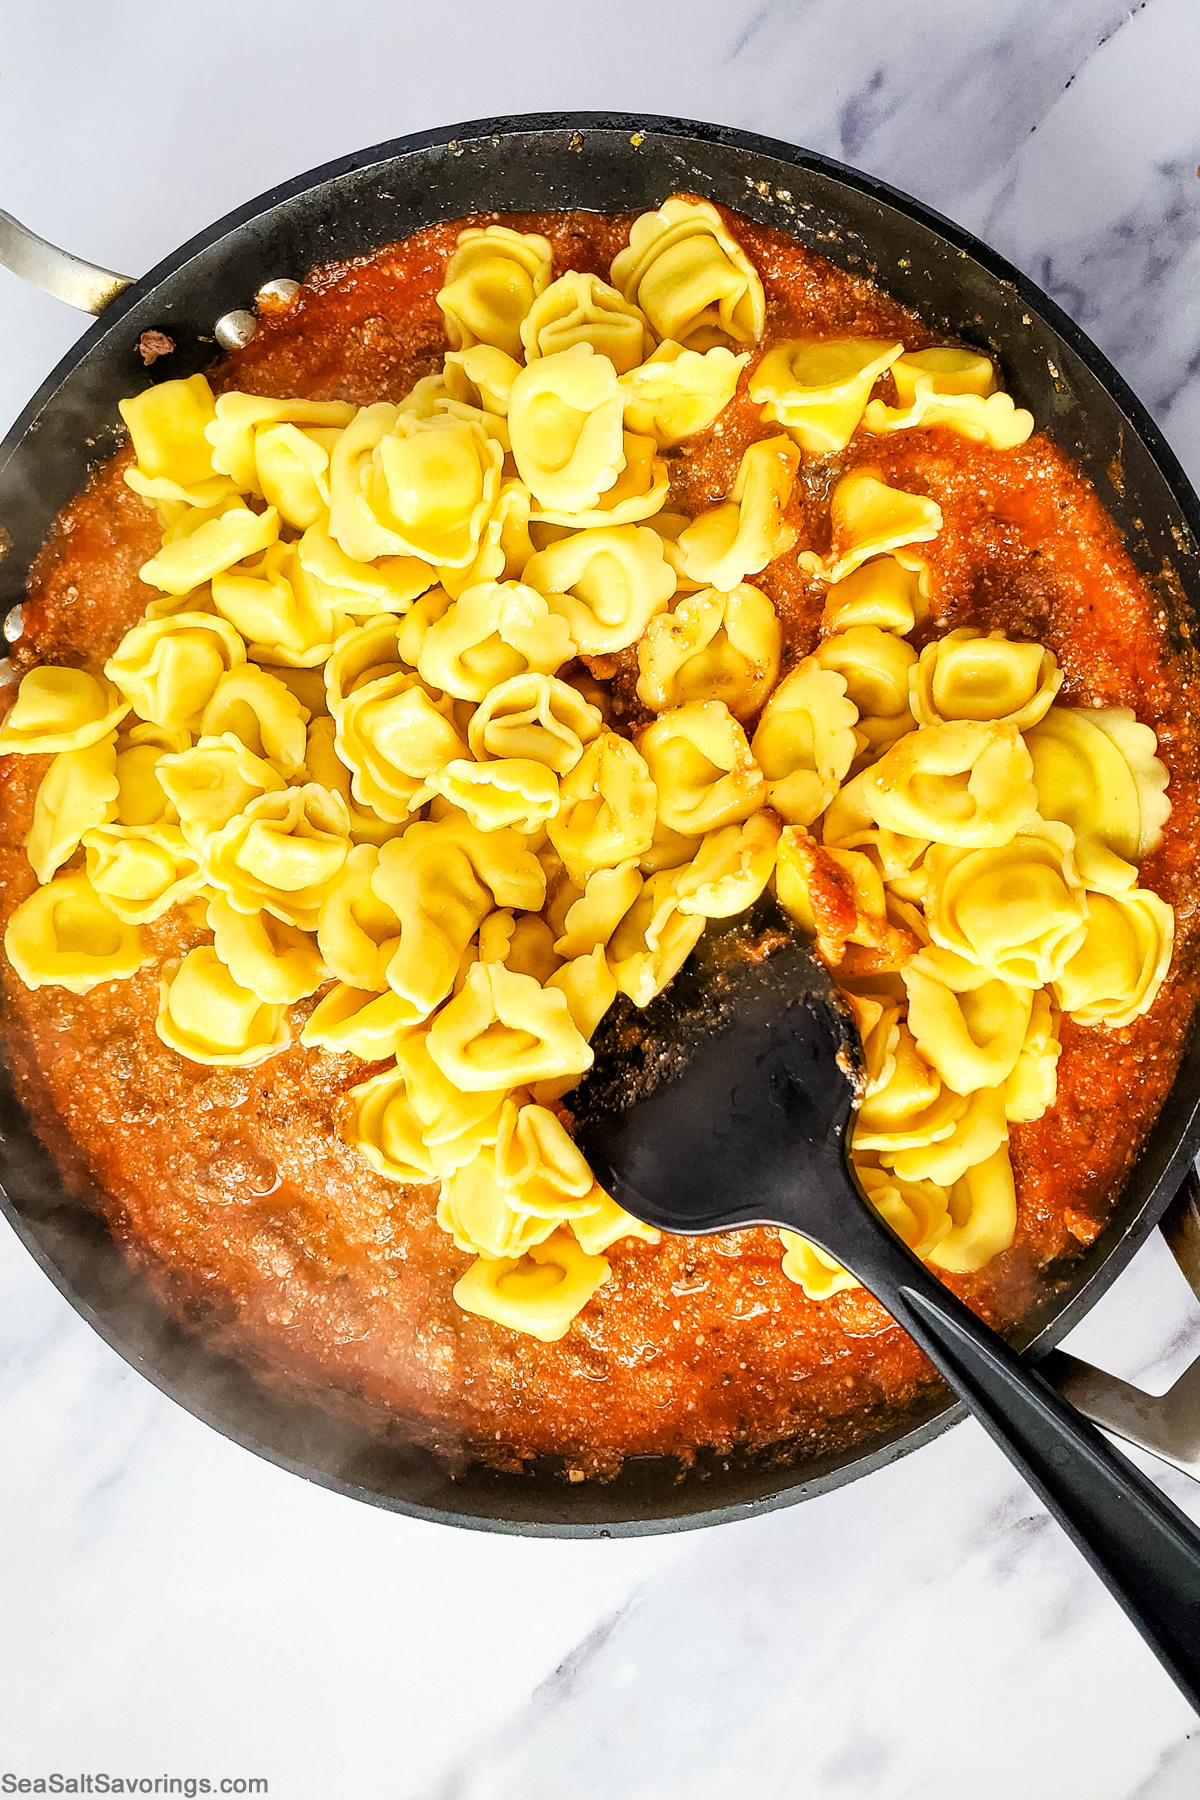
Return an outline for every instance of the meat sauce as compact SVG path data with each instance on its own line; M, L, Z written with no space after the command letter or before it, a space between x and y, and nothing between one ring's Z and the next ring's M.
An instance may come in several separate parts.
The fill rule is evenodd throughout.
M434 1223L435 1191L385 1182L338 1135L339 1096L370 1072L352 1058L298 1049L251 1069L189 1064L157 1039L158 971L76 997L52 987L29 993L5 967L7 1049L26 1103L65 1170L95 1183L114 1233L175 1314L266 1379L403 1425L426 1442L512 1467L538 1452L561 1453L575 1474L611 1472L627 1454L790 1443L800 1455L868 1435L935 1379L918 1351L869 1295L853 1291L816 1305L783 1276L774 1232L616 1244L608 1253L614 1272L560 1342L546 1345L458 1310L450 1290L469 1260ZM997 1326L1018 1321L1067 1257L1093 1240L1171 1083L1196 999L1197 692L1168 647L1159 613L1091 487L1044 436L1001 454L932 428L854 442L842 458L804 463L791 508L802 546L828 546L828 492L845 467L867 460L890 482L938 500L946 523L929 555L936 575L931 629L1003 627L1051 646L1065 672L1064 703L1128 704L1155 729L1170 775L1171 821L1141 876L1177 909L1176 963L1152 1010L1125 1030L1082 1030L1063 1020L1057 1104L1039 1122L1012 1130L1019 1218L1013 1248L953 1287ZM425 231L356 263L318 269L291 304L266 313L252 342L216 368L214 386L284 396L398 401L446 348L435 296L461 221ZM127 450L99 471L63 515L33 569L16 667L43 660L98 667L147 603L136 571L158 546L155 518L122 482ZM919 349L932 340L916 316L787 239L733 217L733 228L760 268L768 297L767 341L812 331L888 336ZM767 434L743 382L715 429L671 452L672 507L693 512L726 496L745 444ZM0 918L35 887L22 847L46 757L0 761ZM556 266L606 274L629 220L577 213L503 219L552 240ZM760 577L785 625L785 668L815 644L823 601L790 554ZM149 929L161 961L209 936L179 907ZM638 723L630 652L611 670L619 720ZM294 1008L296 1032L315 1001Z

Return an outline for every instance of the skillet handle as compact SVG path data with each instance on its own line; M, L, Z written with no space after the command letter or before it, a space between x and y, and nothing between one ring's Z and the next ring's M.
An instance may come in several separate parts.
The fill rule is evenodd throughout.
M92 314L98 314L132 283L133 278L89 263L43 239L6 212L0 210L0 265L72 306Z
M890 1310L952 1385L1082 1551L1192 1704L1200 1713L1200 1537L1182 1512L1120 1454L1058 1394L1037 1369L1030 1368L927 1269L860 1196L837 1244L828 1246Z

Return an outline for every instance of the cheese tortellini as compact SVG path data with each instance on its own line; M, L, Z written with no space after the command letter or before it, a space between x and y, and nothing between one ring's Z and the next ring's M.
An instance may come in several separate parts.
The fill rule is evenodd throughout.
M645 1007L674 980L710 921L744 913L770 884L829 964L860 1025L867 1074L851 1150L866 1197L920 1257L955 1274L974 1271L1014 1242L1018 1207L1008 1140L1054 1105L1064 1034L1125 1028L1151 1008L1171 968L1175 920L1148 866L1170 811L1155 732L1123 707L1061 704L1063 673L1051 648L998 630L937 629L946 584L940 504L859 461L895 456L888 434L937 426L1010 453L1032 428L980 352L804 329L764 347L766 292L754 261L715 206L678 194L636 220L609 273L554 271L550 240L496 223L459 232L436 297L450 347L403 398L370 404L213 391L203 376L160 383L121 406L135 454L124 478L157 522L161 545L140 570L144 607L101 668L31 667L0 724L0 754L44 755L25 848L37 887L10 915L4 947L19 980L77 995L138 978L165 1053L217 1068L330 1058L341 1134L372 1180L420 1187L459 1267L453 1297L479 1324L554 1343L603 1292L622 1256L650 1255L659 1238L600 1189L571 1134L570 1102L609 1007ZM782 1270L816 1302L858 1285L824 1251L784 1232ZM795 545L830 477L805 460L849 453L833 467L828 551ZM708 430L730 445L717 486L687 441ZM796 642L799 594L822 619L817 643Z

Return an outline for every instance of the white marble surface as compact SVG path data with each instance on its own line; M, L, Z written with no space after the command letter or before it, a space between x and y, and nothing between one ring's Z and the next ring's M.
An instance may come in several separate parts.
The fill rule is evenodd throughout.
M88 1769L140 1775L266 1776L281 1800L445 1800L907 1800L1189 1800L1200 1788L1197 1723L1090 1574L973 1425L886 1472L794 1511L693 1536L588 1545L494 1539L422 1526L328 1495L260 1463L173 1408L89 1334L6 1232L0 1243L0 1775ZM1191 0L907 0L612 0L603 8L559 0L414 6L398 0L143 3L60 0L7 10L0 42L0 204L85 255L136 272L248 194L333 155L409 130L501 111L612 107L724 120L804 143L878 173L983 233L1054 293L1113 356L1200 477L1200 311L1195 302L1200 216L1200 117L1194 104L1200 16ZM1075 1336L1081 1354L1159 1388L1200 1349L1200 1313L1157 1240ZM81 328L78 318L0 273L0 423L5 423ZM1200 1489L1176 1477L1164 1483L1199 1518Z

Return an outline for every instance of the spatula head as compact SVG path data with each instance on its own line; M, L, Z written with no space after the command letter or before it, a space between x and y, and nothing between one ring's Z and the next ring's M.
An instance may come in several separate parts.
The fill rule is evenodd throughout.
M773 898L768 895L738 919L711 925L671 986L642 1010L619 998L593 1039L594 1065L568 1102L575 1116L577 1141L602 1186L628 1211L654 1226L678 1233L707 1233L750 1224L780 1224L802 1230L797 1197L819 1242L826 1208L846 1204L845 1142L861 1069L861 1047L851 1015L824 968Z

